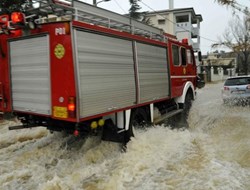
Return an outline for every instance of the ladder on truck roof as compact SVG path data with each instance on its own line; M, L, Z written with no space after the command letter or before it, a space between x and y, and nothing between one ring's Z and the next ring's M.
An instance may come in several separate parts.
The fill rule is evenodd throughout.
M33 15L39 14L41 16L50 15L54 15L58 17L61 17L67 20L72 20L81 21L93 24L98 25L117 30L122 31L128 32L133 34L145 37L163 42L166 42L168 36L161 29L154 27L130 18L130 17L118 14L95 6L82 2L74 0L34 0L33 3L35 5L39 4L38 8L31 8L26 11L28 14ZM38 23L42 18L38 19ZM27 17L32 17L31 15Z

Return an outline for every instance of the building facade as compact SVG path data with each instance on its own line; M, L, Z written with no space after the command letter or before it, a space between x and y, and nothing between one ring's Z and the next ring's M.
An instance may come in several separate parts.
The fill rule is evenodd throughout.
M226 66L232 68L236 68L237 66L237 55L231 52L228 53L224 52L212 52L214 53L210 53L204 56L203 57L203 65L206 66L216 66L221 67Z
M238 55L232 52L226 52L222 51L220 52L216 51L212 53L208 53L207 55L203 55L202 64L202 69L203 73L205 71L208 76L213 76L213 74L218 74L222 71L222 75L231 76L237 75L235 74L239 72L237 56Z
M203 20L202 16L200 14L196 14L193 8L189 8L173 9L173 4L170 3L170 9L166 10L162 10L154 12L148 12L145 16L148 21L149 19L150 24L161 29L165 32L176 36L178 40L183 40L181 39L187 38L189 42L189 44L193 46L194 50L199 51L200 51L200 24Z

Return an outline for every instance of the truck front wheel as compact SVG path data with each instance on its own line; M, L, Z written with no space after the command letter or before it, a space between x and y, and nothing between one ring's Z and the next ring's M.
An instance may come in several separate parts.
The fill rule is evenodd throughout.
M190 109L191 109L193 97L191 92L189 92L186 94L185 101L183 107L183 114L185 115L183 115L185 119L187 119Z
M176 124L177 128L188 128L189 126L188 121L188 117L192 104L193 97L192 92L188 92L186 95L184 104L183 105L183 111L178 117L177 123Z
M191 108L192 104L193 96L191 91L190 91L186 94L185 99L185 100L183 104L180 104L180 108L184 109L182 111L182 112L168 119L168 124L173 128L187 128L189 127L188 122L188 118L189 112Z

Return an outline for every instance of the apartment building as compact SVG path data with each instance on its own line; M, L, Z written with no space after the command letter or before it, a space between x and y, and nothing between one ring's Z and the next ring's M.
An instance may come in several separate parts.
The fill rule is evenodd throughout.
M174 9L173 6L173 0L170 0L170 9L156 11L154 12L148 12L145 16L145 18L149 20L150 24L161 29L165 32L176 36L178 40L182 40L183 38L187 38L189 42L189 44L193 46L194 50L200 51L200 24L203 20L202 15L200 14L196 14L194 9L192 8L182 8Z

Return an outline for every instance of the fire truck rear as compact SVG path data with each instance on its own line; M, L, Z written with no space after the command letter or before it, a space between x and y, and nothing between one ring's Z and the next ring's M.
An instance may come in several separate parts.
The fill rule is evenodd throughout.
M77 135L85 135L98 130L102 131L104 140L127 142L133 134L133 127L151 123L156 124L177 114L185 116L191 105L191 101L195 99L197 83L195 58L193 50L186 40L179 42L170 35L164 34L161 30L144 24L124 16L77 1L69 2L42 0L37 8L31 9L24 13L15 12L10 15L0 15L0 113L12 112L23 124L9 127L15 129L43 126L53 131L64 131Z

